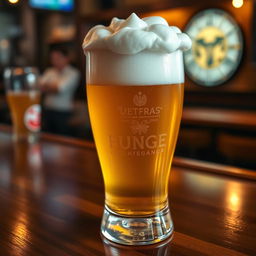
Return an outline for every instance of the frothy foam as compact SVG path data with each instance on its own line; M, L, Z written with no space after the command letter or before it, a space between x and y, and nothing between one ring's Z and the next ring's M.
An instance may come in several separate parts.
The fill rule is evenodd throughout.
M129 54L133 55L145 50L158 52L169 53L179 50L185 50L191 48L191 40L186 34L182 33L177 27L169 26L166 20L161 17L154 16L141 19L133 12L126 20L123 19L113 18L110 25L107 27L102 25L98 25L92 28L87 34L83 43L83 48L85 52L89 50L100 49L106 49L119 54Z
M167 21L160 17L148 17L141 19L133 12L126 20L115 18L112 19L110 26L106 27L102 25L98 25L91 29L86 36L83 43L83 48L87 58L87 74L86 78L88 84L107 85L146 85L169 84L184 83L184 76L182 50L190 49L191 45L191 39L176 27L169 27Z

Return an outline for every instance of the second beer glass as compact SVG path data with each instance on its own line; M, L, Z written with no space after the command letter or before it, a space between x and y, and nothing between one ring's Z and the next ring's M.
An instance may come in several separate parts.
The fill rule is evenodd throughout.
M9 106L11 113L12 120L13 126L13 137L15 141L21 141L34 142L38 139L39 133L41 126L41 107L40 102L41 94L39 90L37 82L38 78L38 70L33 67L27 67L23 68L19 67L13 68L7 68L4 73L4 80L6 89L6 93Z

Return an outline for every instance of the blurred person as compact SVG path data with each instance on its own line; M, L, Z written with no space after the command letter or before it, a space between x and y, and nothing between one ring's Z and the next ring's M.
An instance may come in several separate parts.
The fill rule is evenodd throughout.
M71 116L73 107L73 97L76 90L79 84L80 76L80 72L75 68L70 65L70 59L66 50L61 48L51 49L50 56L50 60L52 67L48 68L43 74L40 79L39 82L42 92L45 93L43 105L44 106L43 121L43 129L48 132L54 133L58 133L64 135L69 135L69 127L68 122Z

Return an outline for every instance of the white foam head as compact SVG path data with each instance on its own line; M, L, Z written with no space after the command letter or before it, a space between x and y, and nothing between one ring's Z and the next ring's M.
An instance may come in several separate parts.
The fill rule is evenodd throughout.
M138 18L136 14L132 14L125 20L113 18L111 24L107 27L100 25L96 26L89 31L84 40L83 44L83 48L87 58L87 83L101 85L107 84L112 85L146 85L169 84L184 83L184 76L182 50L190 49L191 45L191 41L187 35L183 33L176 27L169 27L167 22L162 17L149 17L142 19Z

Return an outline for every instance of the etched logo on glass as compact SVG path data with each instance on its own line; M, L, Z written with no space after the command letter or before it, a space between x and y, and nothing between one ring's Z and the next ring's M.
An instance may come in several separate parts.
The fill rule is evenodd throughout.
M142 94L142 92L138 92L138 94L134 95L133 100L133 102L135 105L140 107L145 105L147 102L147 98L145 94Z
M166 146L167 134L165 133L161 133L155 134L154 124L152 123L157 123L159 121L163 107L159 106L151 106L147 105L148 101L148 96L140 91L132 97L132 105L128 106L124 106L122 105L118 106L118 112L119 112L121 121L124 123L129 130L129 135L111 135L109 138L111 148L116 148L120 149L125 152L130 156L144 156L157 154L163 152Z

